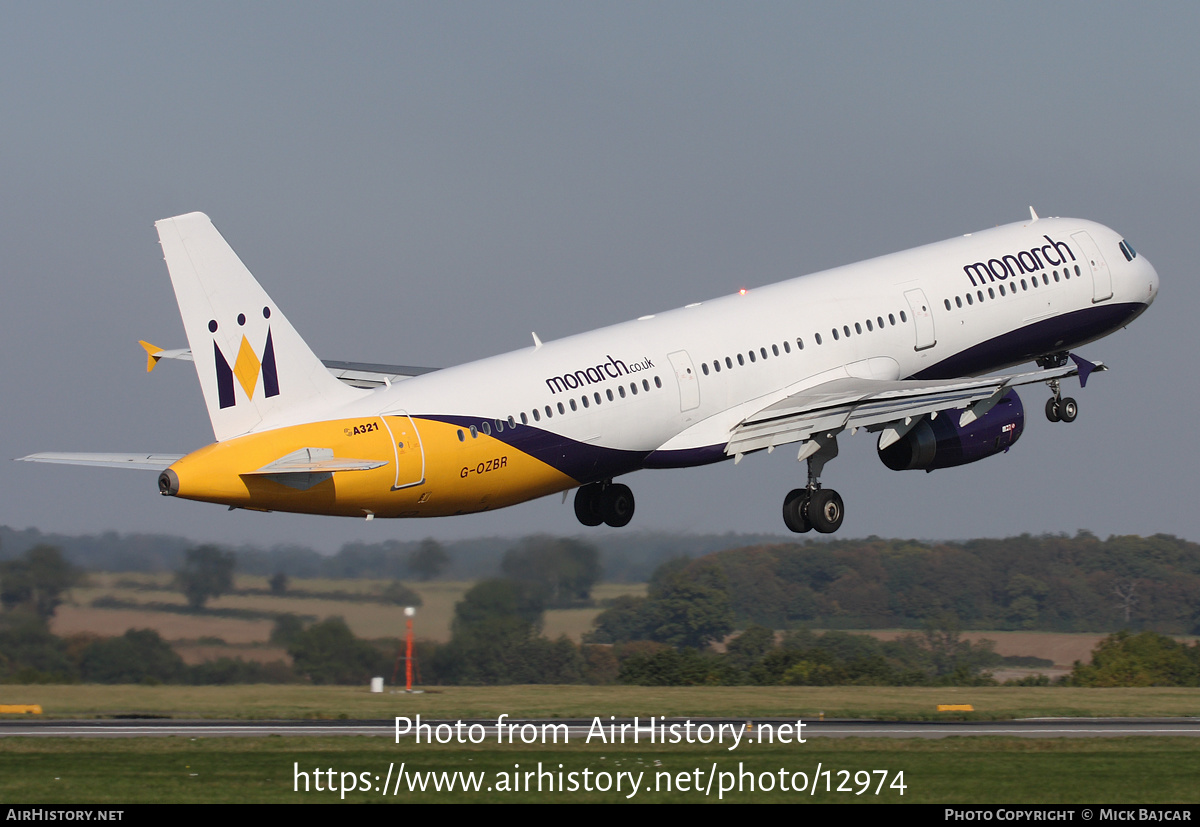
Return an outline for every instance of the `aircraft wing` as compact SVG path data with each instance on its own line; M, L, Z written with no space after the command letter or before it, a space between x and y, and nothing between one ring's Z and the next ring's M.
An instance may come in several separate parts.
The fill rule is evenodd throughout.
M736 457L749 452L807 440L818 434L835 433L846 428L885 432L880 447L886 447L903 437L924 415L955 409L962 410L958 424L964 426L984 415L1013 387L1076 376L1085 384L1090 373L1107 369L1072 355L1073 364L1018 374L944 380L906 380L890 381L853 378L836 379L793 394L748 416L734 428L724 452Z
M336 378L353 387L367 389L372 389L438 370L438 368L338 361L330 360L321 360L325 367ZM161 359L187 361L193 361L192 351L187 348L166 350L144 341L138 343L147 351L147 371L151 372Z
M185 455L178 454L140 454L44 452L16 458L20 461L104 467L115 467L145 470L162 471Z

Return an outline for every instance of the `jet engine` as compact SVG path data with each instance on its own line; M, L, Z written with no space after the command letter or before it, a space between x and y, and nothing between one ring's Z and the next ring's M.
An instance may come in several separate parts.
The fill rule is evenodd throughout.
M1023 431L1024 413L1020 398L1014 390L1010 390L992 409L975 421L965 426L958 425L962 410L950 410L939 412L935 418L926 417L916 425L901 439L885 448L878 449L879 457L885 465L893 470L907 470L922 469L928 471L968 464L1004 451L1017 441Z

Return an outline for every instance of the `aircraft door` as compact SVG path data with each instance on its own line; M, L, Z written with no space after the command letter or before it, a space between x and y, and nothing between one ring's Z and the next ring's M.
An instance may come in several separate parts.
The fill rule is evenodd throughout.
M392 486L393 491L420 485L425 482L425 461L423 447L420 435L413 421L405 411L383 417L385 425L390 433L393 447L396 473Z
M1084 253L1084 257L1089 261L1094 287L1093 304L1111 298L1113 294L1111 273L1101 253L1099 248L1089 234L1085 232L1072 233L1072 239L1075 240Z
M904 295L908 302L915 326L916 336L915 350L920 351L932 347L936 344L936 340L932 310L923 290L918 288L906 291Z
M700 403L700 397L698 379L690 357L686 351L679 351L667 354L676 375L680 396L680 405L681 411L687 411L698 407Z

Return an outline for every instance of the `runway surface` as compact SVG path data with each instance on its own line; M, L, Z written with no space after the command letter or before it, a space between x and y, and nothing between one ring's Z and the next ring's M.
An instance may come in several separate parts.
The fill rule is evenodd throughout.
M1069 738L1134 736L1200 736L1200 718L1139 719L1135 718L1057 718L974 722L883 721L854 720L803 720L802 737L925 738L996 736L1040 738ZM397 737L394 720L274 721L135 719L79 720L9 720L0 721L0 737L72 737L101 738L173 736L182 737L349 736ZM593 719L539 719L515 720L506 718L504 740L519 744L523 726L526 733L566 725L572 743L583 742L595 724ZM788 739L794 738L797 719L761 719L673 718L654 722L657 727L679 724L681 733L689 720L695 733L703 726L771 725L776 732L784 724ZM473 724L482 728L487 743L497 743L497 723L495 719L464 719L461 723L464 734ZM421 720L432 728L431 735L452 738L458 720ZM625 731L626 744L633 739L634 719L600 720L607 734L610 725L630 725ZM647 719L639 719L638 741L648 743ZM400 737L413 737L411 732Z

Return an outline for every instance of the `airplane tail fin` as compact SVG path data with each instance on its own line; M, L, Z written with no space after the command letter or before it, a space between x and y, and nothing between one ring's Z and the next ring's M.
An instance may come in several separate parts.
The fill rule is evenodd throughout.
M261 423L279 419L302 408L312 408L314 415L367 393L348 387L330 374L204 214L196 212L155 222L216 439L222 441L251 431Z

